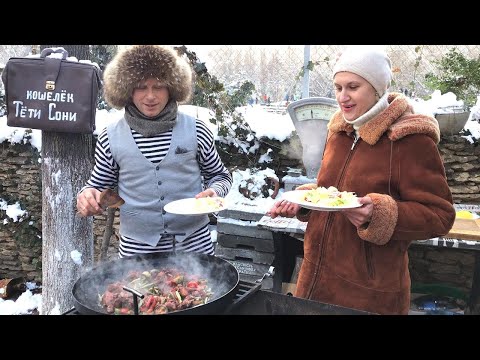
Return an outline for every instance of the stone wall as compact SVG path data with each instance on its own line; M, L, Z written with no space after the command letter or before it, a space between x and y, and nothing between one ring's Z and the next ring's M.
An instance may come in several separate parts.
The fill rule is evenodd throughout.
M443 137L439 147L443 158L448 181L450 186L455 203L480 204L480 162L479 158L480 154L480 146L476 147L460 136L456 136Z
M28 210L28 216L21 222L2 223L7 218L5 211L0 210L0 278L9 278L19 276L24 276L31 280L41 280L41 182L39 157L37 151L29 145L13 145L5 142L0 145L0 197L12 204L18 201L23 209ZM410 266L413 281L427 283L443 282L469 292L472 282L474 255L472 251L456 250L428 247L412 246L410 250L411 259ZM443 157L449 183L456 203L480 204L480 188L479 162L480 147L475 147L465 139L459 136L443 137L439 147ZM270 140L263 146L281 149L267 166L275 170L280 178L285 175L288 167L300 167L301 146L296 137L282 143ZM106 222L106 215L94 217L95 259L98 260ZM245 157L237 156L230 157L223 154L223 158L229 169L248 167ZM118 249L118 215L114 221L115 233L111 236L108 258L116 258Z
M469 294L472 284L473 272L475 259L473 251L435 247L429 247L421 245L412 245L409 249L410 273L412 284L436 284L440 283L455 287L460 290L465 294Z
M41 235L42 206L41 181L39 155L35 148L29 145L11 145L4 141L0 146L0 198L12 205L18 202L23 210L29 211L27 217L22 221L4 223L7 218L5 211L0 210L0 278L8 278L23 276L33 280L39 279L41 275L41 252L42 248Z

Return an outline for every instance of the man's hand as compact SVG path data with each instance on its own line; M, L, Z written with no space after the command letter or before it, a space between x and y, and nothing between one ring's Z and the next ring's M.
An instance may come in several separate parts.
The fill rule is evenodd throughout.
M218 196L215 191L211 188L209 188L204 191L201 192L196 195L195 194L195 198L210 197L216 197Z
M84 217L89 216L98 215L103 213L103 209L99 206L101 192L94 188L88 188L83 191L77 196L77 209L78 215Z

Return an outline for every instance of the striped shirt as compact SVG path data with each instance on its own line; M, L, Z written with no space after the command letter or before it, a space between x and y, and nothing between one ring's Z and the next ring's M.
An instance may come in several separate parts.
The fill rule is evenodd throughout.
M196 125L198 149L197 158L204 183L204 188L213 188L219 197L226 197L232 185L232 176L221 160L216 149L213 134L203 121L197 120ZM95 165L90 178L84 188L93 187L100 191L117 187L119 168L112 156L106 127L98 137L95 152ZM160 163L167 153L171 144L172 130L148 138L131 129L133 138L143 155L154 164ZM120 235L119 257L129 256L141 253L147 253L172 251L174 238L170 237L162 237L156 246L147 245ZM175 249L181 251L203 253L213 255L214 251L208 224L193 233L183 241L175 244Z

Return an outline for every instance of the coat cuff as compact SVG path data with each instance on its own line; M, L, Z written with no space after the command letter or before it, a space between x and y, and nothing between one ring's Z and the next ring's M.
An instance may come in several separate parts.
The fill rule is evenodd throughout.
M398 207L396 201L391 196L377 193L371 193L367 195L372 199L373 205L373 211L371 221L361 226L356 230L361 239L371 242L377 245L384 245L391 239L397 223L398 217Z
M306 208L301 207L297 212L296 215L297 219L302 222L308 222L311 212L311 210Z

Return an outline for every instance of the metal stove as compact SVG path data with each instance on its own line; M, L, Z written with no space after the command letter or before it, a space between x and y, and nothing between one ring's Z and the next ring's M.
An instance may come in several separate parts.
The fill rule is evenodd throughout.
M261 289L261 283L254 283L243 280L240 280L237 292L232 302L221 315L368 315L371 313L318 302L294 297ZM65 315L82 315L74 308L62 314Z

